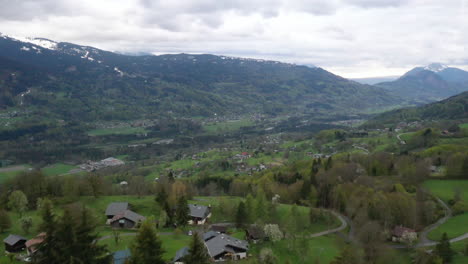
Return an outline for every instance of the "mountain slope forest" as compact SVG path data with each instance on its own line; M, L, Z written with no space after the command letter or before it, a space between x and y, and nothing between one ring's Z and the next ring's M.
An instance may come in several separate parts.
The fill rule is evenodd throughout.
M399 122L408 122L424 120L461 120L468 119L468 92L465 92L442 101L429 104L418 107L407 108L399 109L383 113L375 117L368 122L368 126L387 124L395 124Z
M16 40L3 35L0 39L0 62L2 66L0 103L2 108L19 107L30 112L59 119L88 121L103 120L125 120L146 117L151 118L168 115L189 117L253 113L262 113L273 115L288 113L307 113L331 115L338 112L357 113L384 108L397 104L396 97L374 89L370 86L356 83L332 74L320 68L313 68L271 61L265 61L209 55L189 55L185 54L153 56L128 56L68 43L58 43L41 39L42 43L50 43L46 47Z

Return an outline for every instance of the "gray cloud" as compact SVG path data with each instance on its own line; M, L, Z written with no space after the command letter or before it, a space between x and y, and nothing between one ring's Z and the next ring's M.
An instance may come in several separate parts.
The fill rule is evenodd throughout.
M343 2L353 5L366 8L375 8L392 7L396 7L408 4L412 1L410 0L344 0Z

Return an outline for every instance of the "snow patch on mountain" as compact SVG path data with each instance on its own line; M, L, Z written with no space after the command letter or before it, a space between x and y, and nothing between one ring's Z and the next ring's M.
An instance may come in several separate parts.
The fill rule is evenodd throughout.
M120 74L121 78L124 74L124 73L116 67L114 67L114 71L115 71Z
M424 70L432 71L433 72L437 73L442 71L448 68L449 67L445 65L440 63L433 63L429 65L425 67L424 66Z
M57 48L57 42L42 38L21 37L17 36L5 35L7 34L0 33L0 37L7 39L8 38L17 41L25 43L29 43L46 49L52 50L56 50Z

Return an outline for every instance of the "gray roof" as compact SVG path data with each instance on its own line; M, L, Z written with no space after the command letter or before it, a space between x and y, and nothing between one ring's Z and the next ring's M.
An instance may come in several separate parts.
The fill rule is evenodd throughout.
M189 254L189 248L187 247L185 247L177 251L175 256L173 260L173 262L175 262L179 261L184 257Z
M135 223L145 220L145 217L138 214L130 210L126 210L116 215L112 218L111 222L114 222L120 219L124 218L132 221Z
M17 235L11 234L3 240L4 242L5 243L11 246L15 245L17 243L22 240L24 240L25 243L28 240L25 238Z
M203 205L189 204L190 214L191 217L201 218L205 218L207 217L209 213L209 209L208 207Z
M109 204L106 210L106 213L104 213L108 216L113 216L118 214L128 209L129 209L129 207L128 202L116 202Z
M203 234L203 240L206 241L207 241L221 234L220 232L210 231L209 231Z
M205 242L205 244L208 250L209 255L214 258L223 253L226 252L247 251L249 246L247 241L237 239L233 237L223 234L221 234Z
M122 264L126 263L127 260L131 257L131 253L129 249L125 250L114 252L113 257L114 261L112 262L115 264Z

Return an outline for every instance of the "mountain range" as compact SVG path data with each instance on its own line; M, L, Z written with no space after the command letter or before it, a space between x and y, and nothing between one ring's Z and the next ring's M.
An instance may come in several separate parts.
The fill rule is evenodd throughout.
M45 116L68 120L78 119L87 121L144 118L156 118L162 116L186 117L259 113L274 115L286 113L302 113L328 115L336 113L356 114L391 107L402 101L386 91L351 81L335 75L321 68L302 66L274 61L259 60L224 56L179 54L154 56L155 55L131 56L110 52L91 47L39 38L16 38L0 34L0 83L2 87L0 94L0 107L5 109L11 107L22 109Z
M433 102L441 100L468 90L468 72L460 69L451 67L438 63L434 63L424 67L417 67L409 71L395 81L385 82L379 83L374 85L382 88L387 91L403 98L411 101L416 104Z
M369 121L366 125L370 127L392 124L396 124L403 121L407 122L424 120L428 121L437 120L468 120L468 92L464 92L441 101L432 103L417 107L406 108L389 111L378 115Z

